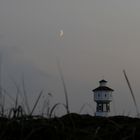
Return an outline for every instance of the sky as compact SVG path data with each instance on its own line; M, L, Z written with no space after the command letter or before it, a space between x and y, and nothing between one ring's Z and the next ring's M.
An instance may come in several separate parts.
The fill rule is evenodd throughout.
M98 86L98 82L103 78L108 81L108 86L115 90L113 94L112 113L130 115L135 115L135 109L133 101L122 72L124 68L128 75L129 79L134 91L139 108L140 108L140 103L139 86L140 80L139 75L140 69L139 56L140 48L139 46L140 42L140 2L137 0L80 0L17 0L0 0L0 50L2 58L2 86L8 90L13 98L15 95L15 89L14 80L20 87L24 76L25 85L28 93L28 98L31 107L32 107L40 91L44 89L44 94L51 93L53 94L51 101L54 104L59 102L64 103L65 101L62 83L60 77L57 65L57 61L59 60L66 84L69 98L70 107L72 112L79 112L82 105L86 103L92 107L86 106L82 113L93 113L95 110L95 104L93 100L93 95L92 90ZM60 39L59 34L62 29L65 35ZM41 98L40 109L43 102Z

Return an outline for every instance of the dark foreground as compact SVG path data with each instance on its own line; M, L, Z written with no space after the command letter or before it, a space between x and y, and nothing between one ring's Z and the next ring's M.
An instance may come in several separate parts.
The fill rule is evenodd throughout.
M135 140L135 139L139 140L140 138L140 119L121 116L118 116L106 118L98 117L94 117L87 115L70 114L64 116L60 118L47 119L39 117L35 118L29 117L25 117L13 119L0 118L0 140Z

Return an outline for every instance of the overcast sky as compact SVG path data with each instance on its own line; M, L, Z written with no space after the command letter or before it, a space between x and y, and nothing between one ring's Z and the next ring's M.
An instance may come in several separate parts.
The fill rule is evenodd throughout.
M113 106L115 106L117 114L134 114L135 110L134 105L125 80L123 76L122 70L126 69L129 78L135 93L136 99L140 109L140 79L139 75L140 69L140 13L140 4L139 0L61 0L0 0L0 49L3 59L2 76L3 86L10 90L14 89L12 81L8 80L13 78L18 84L22 84L22 75L24 74L26 88L27 88L31 106L38 94L39 90L43 89L47 92L51 92L54 96L53 103L64 102L64 97L62 85L57 67L57 63L56 59L59 58L65 79L69 96L71 111L78 112L84 103L89 103L95 110L95 103L92 101L93 97L92 90L98 86L98 81L103 78L108 81L109 86L115 90ZM60 30L64 30L64 35L62 39L60 39L59 34ZM91 109L87 107L83 112L91 112ZM11 93L13 97L15 95Z

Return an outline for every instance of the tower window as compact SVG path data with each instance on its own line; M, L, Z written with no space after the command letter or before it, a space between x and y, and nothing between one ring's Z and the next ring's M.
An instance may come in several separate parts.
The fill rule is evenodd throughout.
M109 104L106 104L107 113L109 110L110 112L110 108Z
M100 111L98 112L103 111L103 104L98 104L97 107L97 111Z

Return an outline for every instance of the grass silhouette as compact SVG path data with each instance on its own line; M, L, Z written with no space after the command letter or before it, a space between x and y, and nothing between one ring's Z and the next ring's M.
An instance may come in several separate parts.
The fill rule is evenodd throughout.
M48 98L44 102L41 115L34 115L34 113L37 108L43 94L43 90L40 91L34 103L33 107L29 106L28 99L27 91L25 89L25 84L23 79L22 87L23 93L16 82L14 82L16 89L16 95L14 99L6 89L1 88L3 94L9 98L14 104L11 108L5 109L4 103L1 107L0 114L0 140L30 140L34 139L49 140L139 140L140 134L140 118L133 118L126 116L101 117L91 116L86 114L82 115L74 113L70 113L69 106L68 102L64 103L55 103L54 105L50 105L50 101L49 97L52 96L51 93L48 93ZM57 107L62 107L66 109L66 114L58 118L55 114L55 110L57 110ZM92 108L89 104L86 103L80 108L80 114L86 106ZM46 115L43 114L46 107ZM64 98L68 100L67 96ZM68 93L66 91L65 95Z

